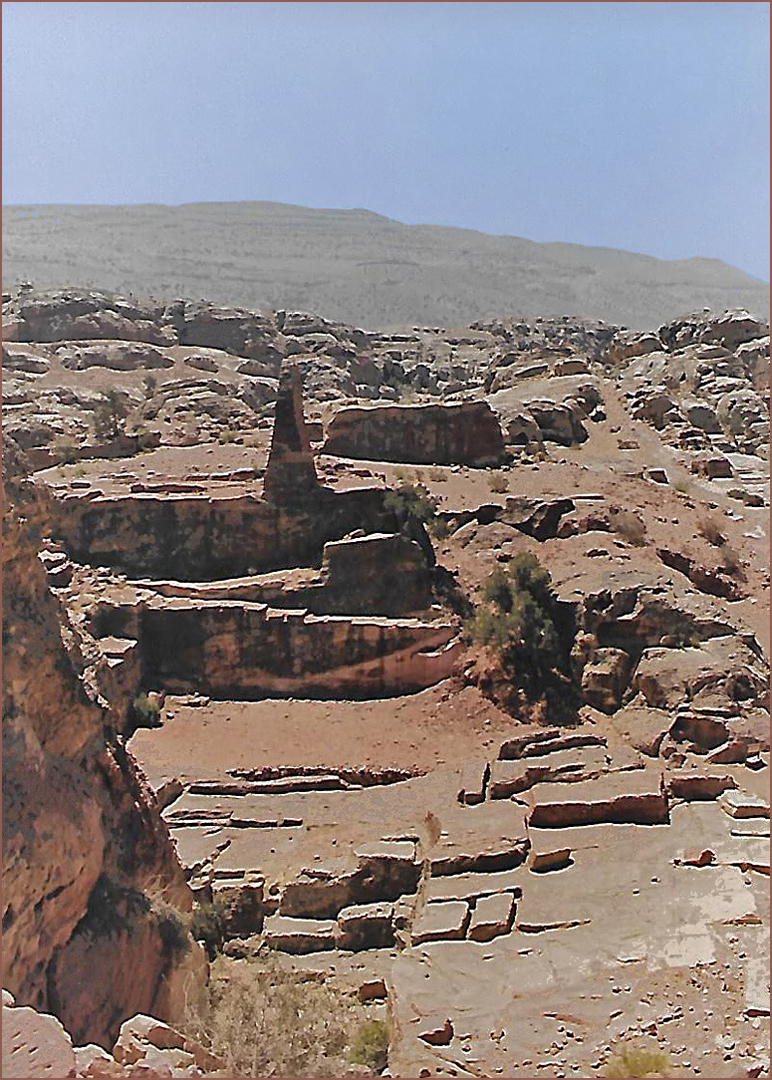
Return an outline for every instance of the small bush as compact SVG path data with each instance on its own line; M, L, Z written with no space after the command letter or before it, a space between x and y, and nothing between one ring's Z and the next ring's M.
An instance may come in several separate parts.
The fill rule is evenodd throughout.
M351 1000L334 991L322 982L303 980L302 976L286 969L274 955L238 963L237 967L221 957L212 965L208 1007L203 1016L191 1017L188 1026L190 1033L206 1044L226 1064L224 1075L237 1078L274 1077L293 1077L332 1078L345 1075L346 1051L351 1044L360 1012Z
M222 445L235 443L239 433L232 429L225 429L218 434L218 442Z
M603 1075L610 1080L620 1080L628 1078L666 1077L670 1068L668 1055L664 1052L633 1047L624 1047L609 1063Z
M406 518L410 517L424 525L431 523L436 516L439 500L431 495L423 485L401 484L399 488L388 492L384 500L384 505L386 509L394 511L398 517Z
M433 482L443 482L447 480L447 474L441 469L437 467L434 467L429 470L429 479Z
M722 533L717 523L711 518L703 518L698 524L697 528L698 534L708 541L712 546L721 547L726 543L726 538Z
M429 529L433 537L437 540L441 541L447 538L450 534L450 528L447 522L436 514L429 524Z
M145 893L121 882L103 873L98 879L89 897L85 919L89 932L95 936L107 936L130 932L135 924L151 911L151 902Z
M52 447L59 457L61 462L65 464L72 464L78 460L78 445L71 437L63 435L58 437L52 442Z
M154 448L156 444L156 434L145 426L141 426L136 430L137 444L140 451Z
M677 480L672 484L674 490L682 494L686 494L689 490L689 485L686 481L682 480Z
M350 1052L350 1061L354 1064L360 1064L380 1073L387 1065L389 1042L388 1028L385 1022L380 1020L369 1020L360 1026L355 1035Z
M125 419L128 413L128 409L126 403L114 388L106 393L102 402L97 405L94 410L94 427L97 438L101 440L110 440L118 438L124 432L125 424Z
M508 483L506 477L501 473L489 473L487 479L487 483L490 490L495 493L505 493L508 489Z
M133 718L137 726L148 727L156 727L160 722L160 707L156 700L150 699L146 693L141 693L132 701L132 708Z
M191 920L190 931L193 937L204 945L209 959L213 960L216 954L222 947L225 935L224 918L227 906L223 901L215 900L211 902L199 902L194 907Z
M612 529L625 540L634 546L644 546L646 537L646 525L633 511L623 510L616 510L611 517Z
M738 553L731 546L725 545L721 549L721 562L723 570L731 575L741 577L743 576L742 561Z
M483 590L484 604L479 606L473 619L466 624L467 633L475 642L492 647L500 654L502 666L513 683L528 688L543 683L550 671L561 666L561 653L559 637L554 620L554 598L552 594L550 576L532 553L520 552L512 561L507 569L498 568L488 577Z
M142 379L145 395L149 400L155 393L157 385L157 378L151 374L146 374Z
M190 939L188 931L188 926L182 914L168 903L160 899L156 899L151 902L151 909L156 917L159 933L167 952L175 956L183 955L190 949Z

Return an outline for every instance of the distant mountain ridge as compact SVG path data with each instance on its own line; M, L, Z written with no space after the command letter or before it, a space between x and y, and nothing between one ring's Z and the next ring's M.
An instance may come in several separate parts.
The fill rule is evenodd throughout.
M765 319L769 317L769 286L716 259L700 257L670 261L616 249L531 240L439 225L407 225L365 209L317 209L272 202L124 206L55 206L5 207L3 215L3 288L27 281L42 289L80 286L168 298L191 297L256 309L302 309L370 328L426 323L456 326L495 316L579 316L646 329L693 310L742 307Z

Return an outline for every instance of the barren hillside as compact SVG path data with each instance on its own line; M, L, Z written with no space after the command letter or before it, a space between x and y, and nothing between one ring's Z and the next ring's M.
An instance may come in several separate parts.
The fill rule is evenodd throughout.
M766 319L769 306L769 286L714 258L667 261L625 251L560 243L538 243L515 236L495 236L470 230L428 225L407 225L363 209L320 209L266 202L184 204L180 205L5 207L3 222L3 286L7 289L25 280L40 288L83 286L167 298L185 297L246 306L252 309L291 308L324 312L328 317L374 328L420 322L457 325L492 316L578 315L639 328L652 328L684 311L708 307L716 311L739 305Z

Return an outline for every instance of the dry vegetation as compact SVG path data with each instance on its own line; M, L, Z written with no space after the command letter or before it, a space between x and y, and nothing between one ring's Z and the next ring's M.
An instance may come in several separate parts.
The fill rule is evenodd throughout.
M378 1072L385 1066L388 1041L386 1026L380 1021L368 1019L362 1007L352 998L315 979L305 978L284 968L276 956L269 953L235 963L219 956L212 965L208 1002L203 1014L189 1016L189 1031L225 1062L227 1076L236 1078L273 1077L341 1077L353 1062Z

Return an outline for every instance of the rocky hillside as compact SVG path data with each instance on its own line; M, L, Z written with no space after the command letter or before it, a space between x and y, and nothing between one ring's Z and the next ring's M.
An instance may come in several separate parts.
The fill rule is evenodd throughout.
M147 1010L168 1017L182 1014L185 995L202 988L206 970L199 948L188 936L183 915L192 907L192 896L143 774L115 732L110 708L84 673L77 632L51 592L38 553L51 519L44 491L29 481L29 464L8 435L3 439L3 758L3 928L6 986L24 1002L55 1012L81 1042L95 1041L111 1046L123 1018Z
M390 1076L600 1076L618 1054L644 1047L658 1075L769 1075L769 759L769 326L743 309L679 316L643 333L589 319L491 317L460 325L375 330L293 309L260 313L198 301L151 302L104 292L18 290L4 295L3 419L8 453L6 636L6 911L16 1004L9 1006L18 1055L30 1051L28 1005L55 1013L77 1044L92 1037L87 1014L112 1057L57 1042L79 1075L130 1075L127 1066L199 1070L209 1049L243 1076L255 1023L217 1013L223 987L247 986L266 965L333 992L382 1036ZM170 908L193 906L193 930L216 962L197 1042L132 1013L172 1016ZM143 976L111 996L88 980L86 960L101 971L138 970ZM342 1075L328 1054L287 1074ZM353 1076L382 1072L381 1055L351 1066ZM180 971L197 955L178 934Z
M768 317L770 287L713 258L667 261L623 251L561 243L538 243L518 237L494 236L470 230L427 225L407 225L365 210L323 210L273 203L258 202L164 206L103 207L49 206L3 209L3 284L6 289L27 280L44 289L76 285L171 298L182 296L260 309L283 308L322 311L330 318L377 327L416 323L462 324L496 315L533 316L576 315L650 329L688 309L746 307L759 317Z

